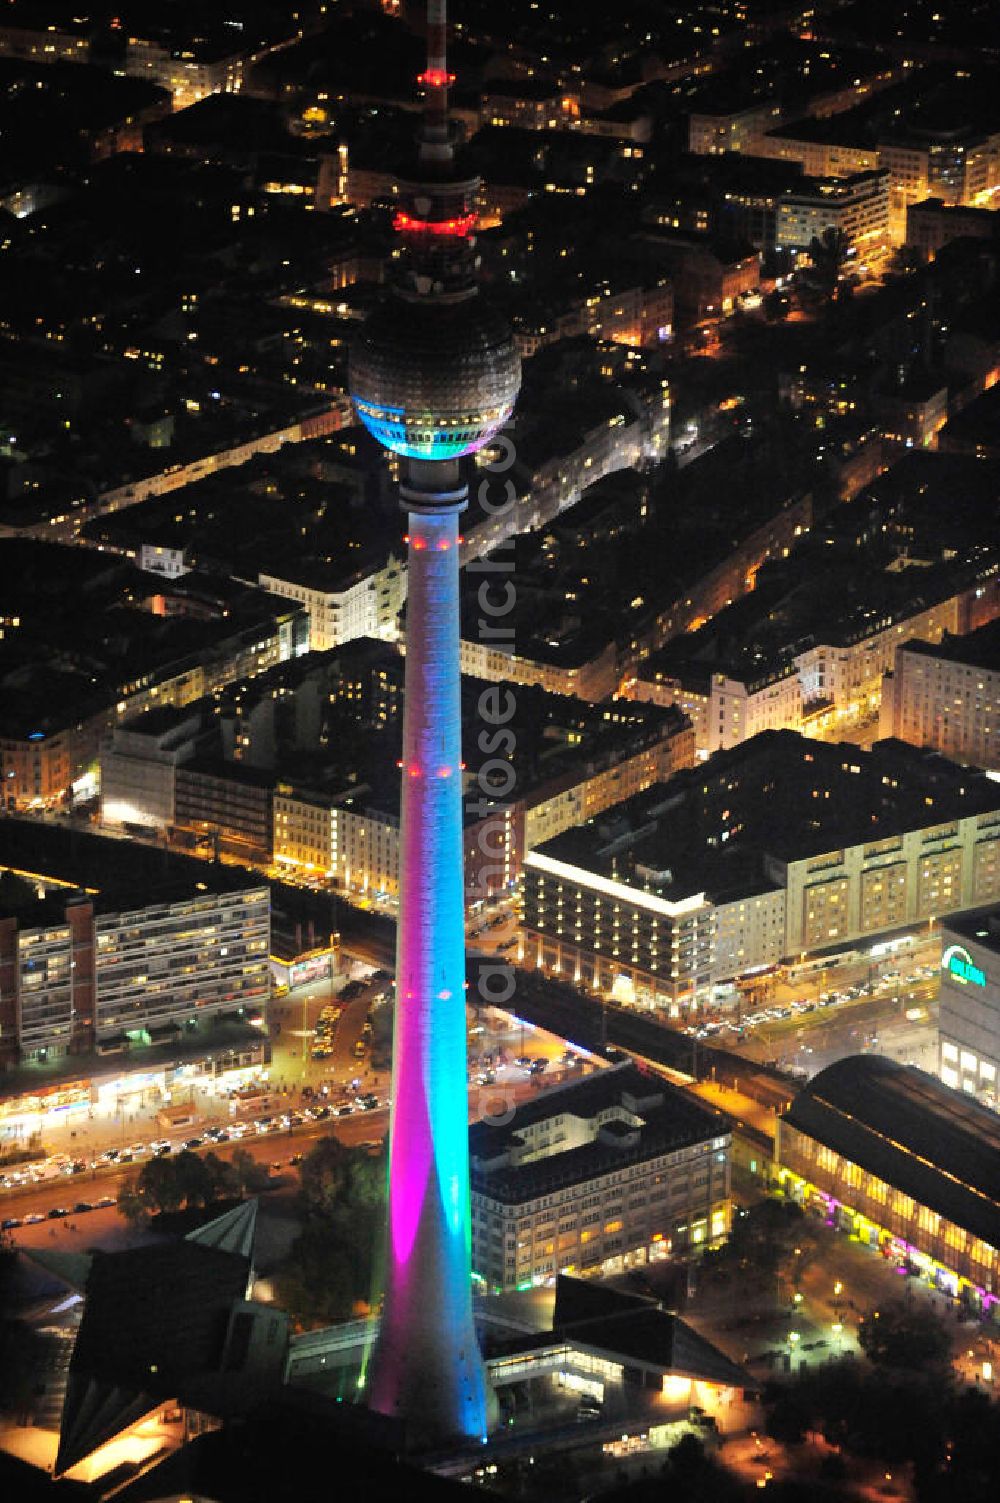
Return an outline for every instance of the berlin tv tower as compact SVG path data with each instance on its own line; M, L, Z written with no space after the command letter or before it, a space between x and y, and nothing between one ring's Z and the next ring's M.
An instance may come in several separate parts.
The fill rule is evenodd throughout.
M400 886L384 1304L368 1382L371 1407L406 1420L408 1434L422 1446L486 1435L489 1394L473 1321L471 1283L459 643L459 517L469 498L460 460L486 445L514 410L521 368L510 330L478 297L473 236L477 179L458 175L448 111L445 0L428 0L426 69L419 79L427 98L413 168L399 184L398 249L392 291L365 322L350 353L350 394L359 417L378 442L407 461L399 496L408 517L408 589L402 770Z

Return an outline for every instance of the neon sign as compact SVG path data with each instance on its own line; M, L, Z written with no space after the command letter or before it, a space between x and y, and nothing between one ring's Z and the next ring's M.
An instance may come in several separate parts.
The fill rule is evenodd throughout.
M979 987L986 987L986 977L984 971L975 965L969 952L962 946L952 945L942 955L942 968L953 979L964 985L971 983Z

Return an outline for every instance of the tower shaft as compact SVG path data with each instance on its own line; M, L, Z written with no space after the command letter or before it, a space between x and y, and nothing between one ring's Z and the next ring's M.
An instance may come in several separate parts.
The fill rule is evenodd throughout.
M458 572L458 517L468 498L458 461L482 448L510 417L519 387L520 361L508 325L478 299L474 237L476 179L458 174L448 119L444 0L429 0L425 111L410 172L398 182L400 208L393 220L401 241L390 298L371 312L352 344L349 385L358 416L378 442L409 462L401 499L409 521L407 635L402 773L400 890L384 1303L368 1384L371 1407L404 1420L411 1440L426 1446L486 1435L489 1393L472 1312L466 1035Z
M385 1296L371 1383L371 1402L380 1412L403 1415L412 1436L427 1443L460 1436L486 1436L488 1390L472 1317L469 1190L458 583L458 515L461 505L456 463L418 466L439 473L448 496L440 510L431 510L432 496L423 492L423 510L409 512L409 579L402 773L400 900L397 958ZM414 495L404 486L403 505Z

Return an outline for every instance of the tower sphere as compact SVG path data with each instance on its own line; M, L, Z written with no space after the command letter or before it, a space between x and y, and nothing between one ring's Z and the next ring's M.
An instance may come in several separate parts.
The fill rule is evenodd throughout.
M422 460L446 460L473 453L487 443L509 418L520 386L520 359L510 331L503 319L475 296L452 299L388 298L371 312L352 344L349 368L349 391L360 420L382 446L402 456Z

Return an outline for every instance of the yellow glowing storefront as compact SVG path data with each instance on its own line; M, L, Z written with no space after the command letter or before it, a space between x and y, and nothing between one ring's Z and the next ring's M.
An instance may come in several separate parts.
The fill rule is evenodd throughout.
M814 1155L805 1147L810 1141L784 1127L780 1152L785 1159L776 1176L780 1189L808 1212L822 1216L828 1225L875 1249L901 1269L915 1271L922 1279L952 1297L966 1299L979 1310L997 1309L1000 1292L1000 1262L997 1249L850 1162L841 1159L835 1167L828 1163L833 1151L813 1142Z

